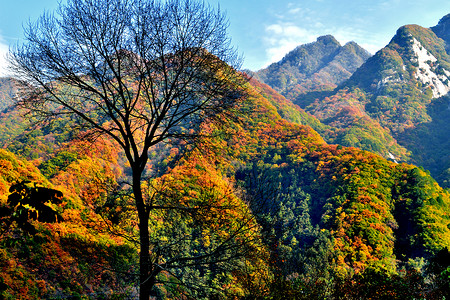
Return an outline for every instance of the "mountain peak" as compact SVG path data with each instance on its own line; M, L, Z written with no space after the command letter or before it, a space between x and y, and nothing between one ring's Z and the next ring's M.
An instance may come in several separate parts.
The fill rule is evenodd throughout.
M317 38L318 39L314 42L300 45L286 55L279 63L282 63L287 60L290 61L300 61L307 57L311 59L318 55L320 57L328 56L335 52L335 51L341 47L341 44L331 35L325 35Z
M330 35L325 35L317 38L317 42L320 42L326 44L335 44L340 46L340 43L336 40L334 36Z
M354 46L360 47L356 42L352 41L348 42L343 46L346 47L356 47Z
M355 53L360 57L361 57L365 60L364 61L368 59L371 55L368 51L361 47L360 45L353 41L349 41L351 42L347 42L342 48Z

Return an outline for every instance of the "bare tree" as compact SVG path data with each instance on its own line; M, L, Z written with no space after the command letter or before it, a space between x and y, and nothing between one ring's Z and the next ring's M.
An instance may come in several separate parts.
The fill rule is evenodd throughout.
M61 4L56 14L44 14L35 22L30 22L26 28L26 42L12 50L9 55L14 74L23 83L18 104L30 110L43 119L48 119L58 115L72 115L92 132L109 136L123 149L132 171L132 190L139 221L140 255L140 299L148 299L159 269L150 255L149 242L149 214L156 209L168 209L163 206L155 206L144 197L141 183L149 158L149 152L156 144L173 139L194 139L199 136L201 124L206 120L219 123L231 116L236 103L245 98L245 79L235 71L240 67L240 59L231 45L227 33L228 22L224 14L202 2L191 0L68 0L67 4Z

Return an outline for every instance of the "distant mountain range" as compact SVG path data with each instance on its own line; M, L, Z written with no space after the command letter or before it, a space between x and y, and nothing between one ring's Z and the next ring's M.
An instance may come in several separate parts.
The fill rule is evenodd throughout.
M309 113L316 117L325 125L320 132L327 142L357 147L378 153L387 158L414 163L427 169L445 186L450 186L450 142L448 137L450 132L450 104L448 96L450 85L450 14L441 19L436 27L426 28L416 25L407 25L400 28L387 46L370 57L365 50L353 43L340 47L337 41L331 36L320 37L316 42L298 47L279 62L257 72L255 77L269 85Z
M271 64L270 66L255 73L255 78L269 85L279 92L291 99L295 99L299 96L308 92L317 91L332 90L348 78L370 57L369 53L354 42L350 42L342 46L332 35L326 35L318 38L316 42L299 46L290 52L279 62Z

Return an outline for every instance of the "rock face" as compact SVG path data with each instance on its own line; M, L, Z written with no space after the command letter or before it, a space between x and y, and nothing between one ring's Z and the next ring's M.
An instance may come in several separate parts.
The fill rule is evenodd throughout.
M415 58L413 58L413 62L417 64L419 70L415 74L417 79L424 85L429 86L432 90L433 98L437 98L446 95L450 90L449 82L450 72L444 68L441 68L439 73L436 72L440 66L436 57L431 54L416 38L412 37L413 42L412 45L412 49L415 55Z
M354 42L350 42L342 46L332 35L326 35L318 38L316 42L299 46L288 54L279 62L273 64L266 68L255 73L255 77L291 99L296 97L301 94L312 91L316 91L331 90L351 76L356 70L362 64L370 57L369 53Z

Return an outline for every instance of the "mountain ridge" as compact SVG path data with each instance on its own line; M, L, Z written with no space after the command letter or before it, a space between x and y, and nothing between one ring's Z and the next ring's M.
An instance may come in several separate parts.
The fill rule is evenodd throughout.
M299 46L287 54L282 60L254 73L256 79L268 84L282 94L300 94L310 90L317 91L330 90L349 77L363 61L370 57L369 53L354 42L349 42L343 46L331 35L326 35L317 38L315 42Z

